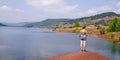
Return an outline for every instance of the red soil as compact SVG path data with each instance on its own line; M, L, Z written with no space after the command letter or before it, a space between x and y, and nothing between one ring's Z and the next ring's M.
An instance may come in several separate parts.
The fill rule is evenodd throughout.
M120 32L115 32L114 37L115 40L119 40L120 36Z
M73 28L60 28L55 30L58 32L71 32L75 29Z
M71 32L75 31L79 32L80 30L80 28L60 28L55 30L58 32ZM94 27L88 27L85 29L89 32L88 33L96 34L100 34L98 30Z
M108 34L104 34L99 37L101 37L106 39L110 39L110 35Z
M73 52L69 53L63 54L49 58L45 59L46 60L111 60L111 59L102 55L92 52Z
M98 30L94 27L88 27L85 29L89 32L88 33L92 34L96 34L96 35L100 34L99 30Z
M94 27L90 27L92 26L86 28L86 29L90 35L91 34L99 35L99 37L101 37L109 40L110 39L110 35L109 34L105 34L101 35L100 34L99 30L98 30ZM80 31L80 29L76 28L60 28L55 31L60 32L67 32ZM115 32L113 40L114 39L116 41L118 41L120 36L120 32Z
M115 32L114 35L114 39L113 37L114 41L118 41L120 36L120 32ZM110 34L104 34L99 37L101 37L106 39L110 39Z

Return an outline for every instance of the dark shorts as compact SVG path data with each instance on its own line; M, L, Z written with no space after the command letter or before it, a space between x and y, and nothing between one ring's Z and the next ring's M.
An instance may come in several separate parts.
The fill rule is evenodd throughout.
M84 41L88 38L86 36L82 36L79 38L83 41Z

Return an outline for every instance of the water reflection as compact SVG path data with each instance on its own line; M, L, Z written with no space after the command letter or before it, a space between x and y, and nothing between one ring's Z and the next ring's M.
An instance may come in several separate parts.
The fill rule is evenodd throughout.
M9 56L7 51L10 47L6 45L0 45L0 60L13 60L13 59L10 55Z
M118 44L112 43L111 48L111 49L112 54L116 55L114 54L119 54L120 56L120 45Z

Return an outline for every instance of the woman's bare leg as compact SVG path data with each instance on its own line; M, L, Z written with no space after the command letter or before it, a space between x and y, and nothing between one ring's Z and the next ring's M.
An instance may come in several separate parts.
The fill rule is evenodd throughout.
M83 48L85 51L86 47L86 41L83 41Z
M83 42L84 41L80 40L80 50L83 50Z

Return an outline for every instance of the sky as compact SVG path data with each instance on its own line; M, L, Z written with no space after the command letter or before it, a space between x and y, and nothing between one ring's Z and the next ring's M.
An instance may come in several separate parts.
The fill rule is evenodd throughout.
M78 18L82 17L89 16L102 13L107 12L116 12L114 13L120 14L120 0L0 0L0 22L14 23L25 22L37 22L42 21L46 19L59 18Z

